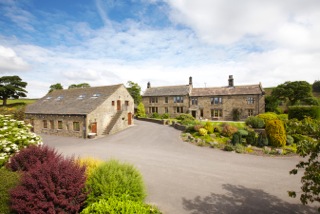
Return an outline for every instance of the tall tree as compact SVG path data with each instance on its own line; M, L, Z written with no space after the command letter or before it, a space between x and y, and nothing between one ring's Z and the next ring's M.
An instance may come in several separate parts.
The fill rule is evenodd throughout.
M130 94L133 98L134 100L134 102L137 106L141 101L142 100L141 93L141 88L138 84L131 81L128 81L127 84L130 87L127 87L127 89Z
M63 89L63 85L62 87L61 83L58 83L51 85L48 93L50 93L55 90L62 90Z
M308 82L304 81L299 81L291 82L289 81L279 85L277 87L272 90L272 94L271 95L276 98L283 101L289 101L290 106L291 105L295 105L301 102L307 101L311 98L313 98L311 86Z
M7 104L7 99L12 98L17 99L20 97L26 97L26 95L27 91L25 89L27 85L27 82L23 82L21 78L18 76L2 76L0 79L0 99L3 100L3 106L6 106Z
M73 84L68 87L68 89L75 88L86 88L91 87L90 84L86 83L81 83L79 84Z
M315 81L312 85L312 88L313 92L320 92L320 80Z

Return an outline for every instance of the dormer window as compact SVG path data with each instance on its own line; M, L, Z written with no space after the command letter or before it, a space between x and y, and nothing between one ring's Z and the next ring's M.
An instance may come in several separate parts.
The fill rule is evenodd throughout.
M53 98L49 96L49 97L46 98L46 100L49 100Z

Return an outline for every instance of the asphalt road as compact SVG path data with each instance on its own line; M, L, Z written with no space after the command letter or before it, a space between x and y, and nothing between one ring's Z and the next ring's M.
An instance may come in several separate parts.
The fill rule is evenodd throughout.
M277 213L281 214L290 213L317 213L315 208L300 205L299 199L288 198L287 191L292 190L299 191L301 173L297 175L289 175L289 171L298 163L299 157L266 157L226 152L215 149L200 147L184 142L180 138L180 132L171 127L140 121L135 121L135 125L124 131L103 138L86 140L74 138L42 135L44 144L54 147L64 154L84 157L89 156L105 160L110 159L116 159L134 164L142 173L146 184L148 196L145 202L157 205L165 214L182 214L195 213L199 214L224 213Z

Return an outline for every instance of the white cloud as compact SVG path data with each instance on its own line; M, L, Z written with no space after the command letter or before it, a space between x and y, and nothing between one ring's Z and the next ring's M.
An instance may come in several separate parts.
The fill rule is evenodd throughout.
M12 49L8 47L5 47L0 45L0 72L3 73L7 72L16 71L26 70L28 67L28 65L21 57L17 56L16 52Z

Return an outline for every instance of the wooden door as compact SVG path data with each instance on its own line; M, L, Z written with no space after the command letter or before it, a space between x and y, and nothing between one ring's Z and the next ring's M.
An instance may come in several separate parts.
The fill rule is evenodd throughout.
M97 133L97 123L95 122L96 123L92 123L91 128L91 132L93 133Z
M120 111L121 109L121 100L117 100L117 111Z
M128 113L128 125L131 125L132 123L132 113L130 113L132 112Z

